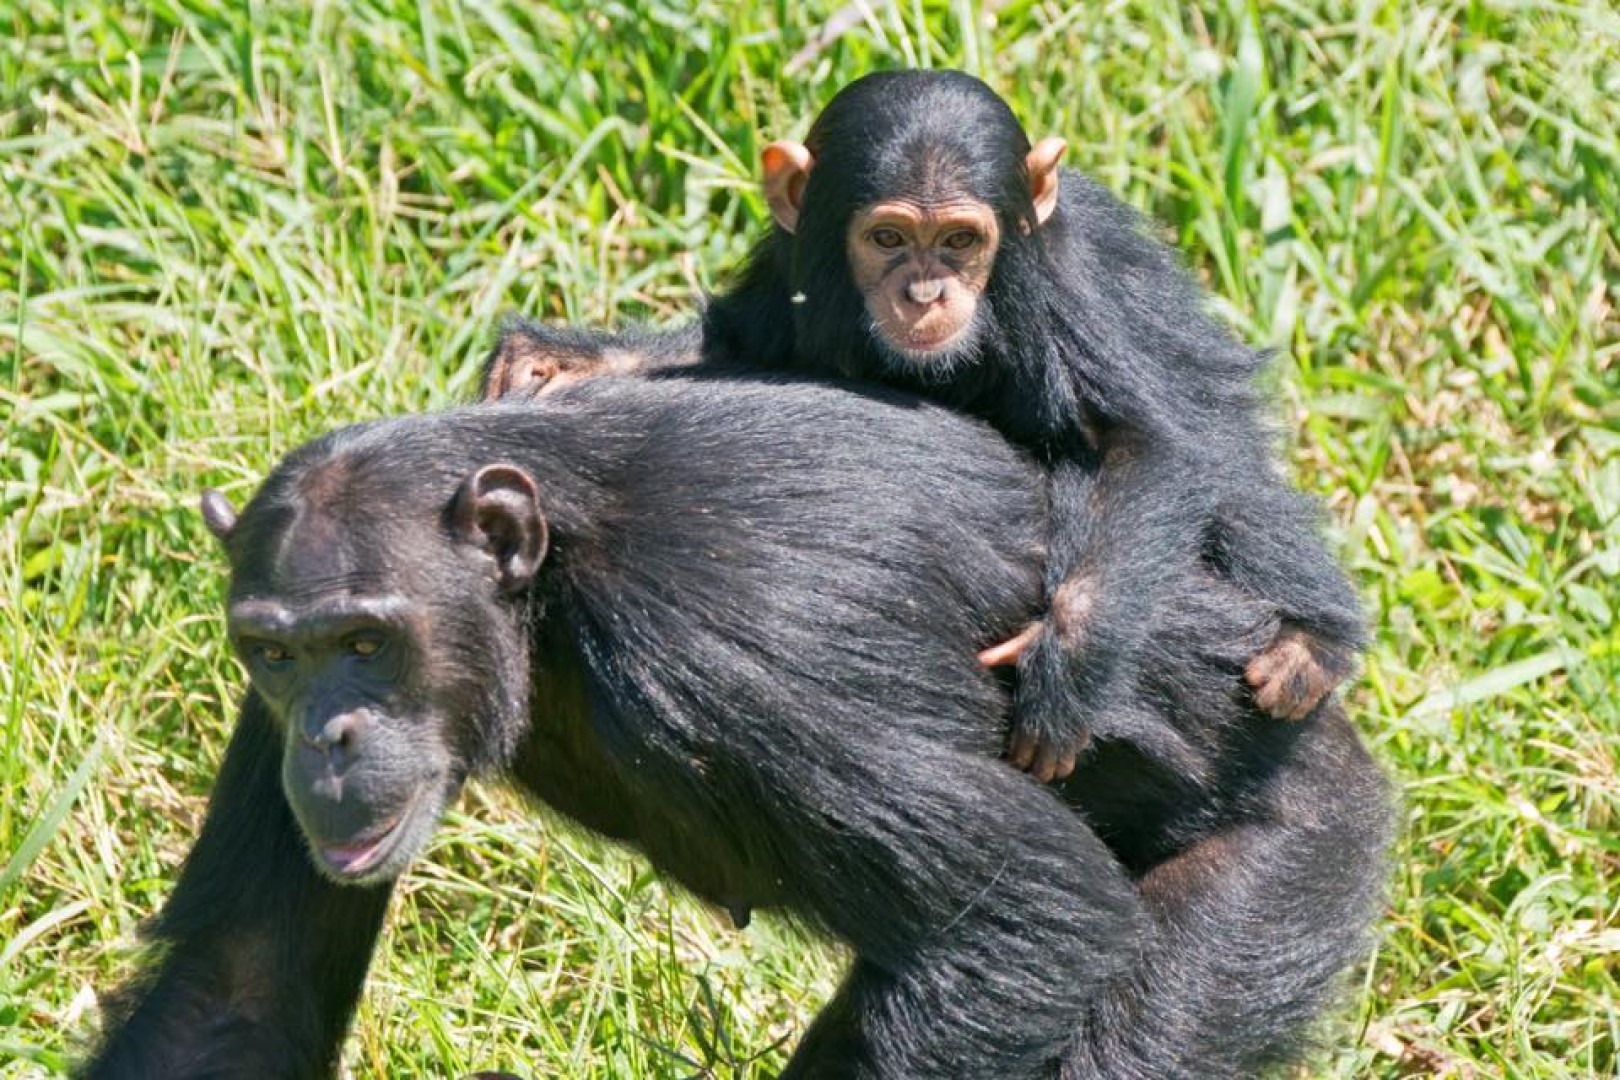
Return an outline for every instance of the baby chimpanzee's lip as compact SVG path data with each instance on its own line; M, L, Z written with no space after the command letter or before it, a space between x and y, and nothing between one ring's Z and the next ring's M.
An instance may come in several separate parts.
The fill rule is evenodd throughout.
M348 877L361 875L382 860L401 824L408 815L409 806L388 821L380 830L375 831L368 837L343 844L322 845L319 850L322 857L335 873Z
M909 337L907 343L908 347L919 352L931 352L940 348L954 340L961 334L963 328L957 328L943 332L914 334Z

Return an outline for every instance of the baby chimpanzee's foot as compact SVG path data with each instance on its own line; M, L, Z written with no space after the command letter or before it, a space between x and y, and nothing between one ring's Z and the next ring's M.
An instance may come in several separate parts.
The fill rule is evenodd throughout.
M610 335L549 328L531 324L517 324L504 330L485 366L481 397L488 402L510 397L537 396L580 379L601 375L632 374L646 367L648 357L633 349L619 347Z
M550 349L536 343L516 339L502 341L498 355L490 362L486 371L483 397L487 402L509 397L534 396L589 374L601 363L594 354L582 350L574 353L562 348Z
M1253 691L1256 705L1275 719L1299 721L1308 716L1348 675L1352 665L1350 650L1326 644L1299 626L1285 622L1269 644L1250 660L1245 672L1245 681Z
M512 361L492 371L485 393L485 400L492 401L520 395L535 395L560 376L564 370L560 364L542 358L535 357Z

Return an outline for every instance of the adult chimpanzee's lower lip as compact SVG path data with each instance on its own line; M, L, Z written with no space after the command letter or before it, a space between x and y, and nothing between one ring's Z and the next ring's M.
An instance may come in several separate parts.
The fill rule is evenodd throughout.
M389 821L381 830L372 834L369 838L346 844L321 845L320 855L337 874L345 876L358 876L380 862L406 815L403 811Z

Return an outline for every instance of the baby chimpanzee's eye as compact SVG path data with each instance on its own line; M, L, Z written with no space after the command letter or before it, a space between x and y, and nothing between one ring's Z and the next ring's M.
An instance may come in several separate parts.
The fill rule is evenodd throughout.
M897 229L890 227L880 227L871 231L869 238L873 244L882 249L891 250L901 246L905 243L904 236Z

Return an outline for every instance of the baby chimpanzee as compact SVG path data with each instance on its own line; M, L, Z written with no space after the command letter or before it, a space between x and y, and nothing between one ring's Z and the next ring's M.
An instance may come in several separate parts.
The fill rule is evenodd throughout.
M733 289L713 299L697 326L666 333L603 334L520 325L504 335L486 373L486 395L582 375L737 365L872 379L922 393L985 419L1036 455L1050 475L1051 525L1044 620L982 656L986 663L1018 662L1016 715L1010 757L1044 781L1068 776L1090 733L1155 744L1153 714L1132 695L1159 612L1180 602L1172 585L1191 558L1282 612L1281 626L1244 673L1257 705L1274 718L1300 720L1312 713L1346 675L1364 638L1355 593L1317 536L1315 507L1281 477L1252 381L1265 360L1205 314L1199 291L1168 249L1148 235L1139 218L1089 178L1058 166L1066 144L1052 137L1031 145L1006 103L980 81L957 71L871 74L840 91L816 120L805 143L775 142L764 150L765 193L775 221Z

